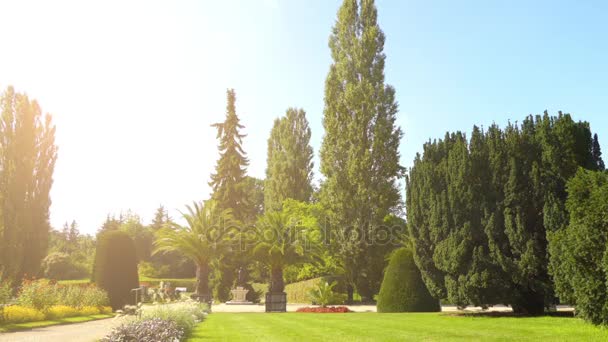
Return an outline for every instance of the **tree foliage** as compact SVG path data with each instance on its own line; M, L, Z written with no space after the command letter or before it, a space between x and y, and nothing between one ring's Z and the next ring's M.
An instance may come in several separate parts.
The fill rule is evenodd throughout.
M345 0L340 8L329 41L329 45L333 61L325 82L325 104L323 122L325 133L320 151L321 171L325 178L321 188L321 200L329 212L329 220L334 230L335 250L351 286L355 285L364 299L370 300L379 289L386 256L392 247L376 243L376 236L385 216L399 210L401 202L397 181L403 176L403 169L399 164L399 154L398 150L402 132L396 125L397 106L394 89L384 83L384 70L385 56L383 51L385 38L377 22L377 11L373 0Z
M241 220L246 216L247 207L246 204L246 196L243 182L246 175L246 168L248 165L248 160L242 146L242 138L246 136L239 131L244 128L237 115L235 106L236 96L233 88L227 91L227 99L226 118L224 122L220 123L216 123L211 125L217 129L217 137L219 140L219 145L220 157L217 163L215 173L211 175L211 180L209 184L213 189L212 197L220 210L230 209L236 219Z
M5 277L19 280L25 274L34 276L38 274L42 260L46 255L48 244L50 227L49 222L50 192L53 181L53 174L57 153L55 142L55 128L49 114L43 115L40 107L36 101L21 93L16 93L12 87L8 87L0 97L0 271L4 270Z
M436 312L441 311L439 301L431 296L414 261L413 254L409 248L402 247L394 251L391 256L389 263L384 273L384 277L378 297L377 307L379 312Z
M595 172L579 169L578 174L568 182L568 198L566 204L569 214L569 225L549 234L549 248L551 260L551 272L555 280L555 289L560 299L564 302L576 305L576 311L579 316L596 324L608 324L608 250L607 246L608 238L608 173L602 172Z
M232 215L230 210L220 210L212 199L203 203L195 203L191 206L186 206L187 212L181 214L187 225L173 223L171 228L162 228L155 243L156 248L154 253L177 252L190 259L196 264L196 270L197 286L195 291L199 298L210 298L209 281L210 263L222 255L222 250L226 248L226 229L231 226Z
M438 298L444 298L461 306L472 305L511 304L517 312L538 313L553 302L552 282L547 271L547 232L560 229L567 223L565 186L568 179L574 175L579 166L593 168L590 126L584 122L574 122L569 115L550 116L545 112L544 116L528 117L520 125L510 124L503 130L494 124L485 132L475 126L470 141L461 132L446 134L444 139L425 143L423 156L417 155L407 181L407 210L409 234L412 239L416 262L431 293Z
M313 150L310 144L311 131L303 109L289 108L284 117L276 119L269 137L265 186L264 191L264 206L266 210L280 210L283 201L289 198L305 202L310 200L313 192L313 188L311 183L313 175Z
M134 294L130 291L135 288L139 287L139 280L137 270L137 263L135 247L133 241L126 232L119 231L108 231L98 234L93 276L92 280L96 283L98 287L107 291L112 308L116 310L121 308L126 304L135 304Z
M313 251L310 247L306 245L306 237L305 226L301 225L292 217L287 213L283 211L271 211L265 213L259 220L257 224L258 234L258 241L252 252L255 257L267 265L270 269L271 277L269 292L274 292L279 293L284 291L284 281L283 272L288 265L300 264L308 260L313 255Z

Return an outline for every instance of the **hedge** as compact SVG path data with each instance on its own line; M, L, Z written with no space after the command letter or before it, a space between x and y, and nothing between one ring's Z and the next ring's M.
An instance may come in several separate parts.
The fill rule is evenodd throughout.
M401 248L394 251L385 272L384 277L378 297L377 308L378 312L436 312L441 311L439 301L431 296L421 277L420 272L414 262L412 251L407 248Z
M285 291L287 295L287 303L293 303L298 304L311 303L310 294L310 290L317 288L320 282L327 282L331 284L334 280L338 283L334 290L339 293L345 293L345 287L343 282L341 278L337 276L326 276L324 277L320 277L294 283L288 284L285 287Z

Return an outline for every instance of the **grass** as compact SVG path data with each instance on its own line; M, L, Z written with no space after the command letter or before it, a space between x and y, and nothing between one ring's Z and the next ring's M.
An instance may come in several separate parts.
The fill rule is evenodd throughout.
M54 320L49 320L33 322L19 323L8 324L4 325L0 325L0 333L5 332L9 332L23 330L27 330L49 326L67 324L78 323L96 320L114 317L114 314L99 314L97 315L72 317Z
M234 341L368 341L528 341L608 341L608 330L597 327L575 318L546 316L538 317L520 317L459 316L435 313L410 313L388 314L366 313L329 314L290 313L213 313L202 323L197 326L188 341L211 341L215 340Z

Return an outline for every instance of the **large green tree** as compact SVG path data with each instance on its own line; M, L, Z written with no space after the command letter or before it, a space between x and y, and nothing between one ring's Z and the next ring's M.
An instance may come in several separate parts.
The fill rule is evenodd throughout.
M322 173L325 177L321 189L321 199L328 210L334 244L333 248L342 264L349 287L349 300L352 300L352 291L354 285L365 300L370 300L379 289L386 256L391 248L385 244L378 244L376 238L382 226L384 217L400 209L401 201L398 180L403 176L404 170L399 164L399 147L402 131L396 124L397 107L394 88L385 84L384 75L385 54L383 53L385 37L377 22L377 11L373 0L345 0L340 8L329 41L333 61L326 79L323 123L325 131L320 153Z
M216 166L215 173L211 175L211 180L209 184L213 189L212 198L216 203L221 210L231 209L235 218L241 220L246 216L247 207L243 181L245 180L248 160L242 146L242 138L246 136L239 131L243 128L237 115L235 106L236 96L234 89L229 89L227 92L227 98L226 117L224 122L220 123L216 123L211 125L217 129L217 137L219 140L219 147L220 157Z
M574 175L579 166L593 168L591 152L591 133L587 122L573 122L569 115L550 116L546 113L541 116L528 116L520 125L510 124L503 130L494 124L485 132L475 127L470 141L461 133L446 134L445 138L424 144L424 155L417 157L407 179L407 205L408 227L413 244L416 262L431 293L438 298L445 298L461 306L474 305L511 304L517 312L538 313L553 302L553 284L548 273L547 236L549 232L561 229L568 223L565 207L567 180Z
M607 247L608 237L608 174L604 172L595 172L579 169L578 174L568 182L568 199L566 204L570 219L569 225L549 234L549 249L551 257L551 272L555 281L556 292L562 302L576 305L577 315L596 324L608 325L608 251Z
M0 96L0 273L3 269L7 277L15 279L21 278L24 274L37 275L42 261L47 252L50 228L49 222L50 192L53 181L53 174L57 153L55 142L55 128L49 114L43 115L38 103L24 94L16 93L11 86Z
M310 200L313 192L313 188L311 183L313 175L313 150L310 144L311 131L303 109L289 108L284 116L275 120L268 141L268 147L266 177L264 191L264 206L266 210L280 210L282 202L289 198L305 202Z

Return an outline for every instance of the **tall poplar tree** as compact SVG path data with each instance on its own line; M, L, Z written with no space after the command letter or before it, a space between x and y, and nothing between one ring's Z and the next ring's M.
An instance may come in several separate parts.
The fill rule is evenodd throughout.
M0 250L0 270L13 279L19 279L24 274L37 276L42 259L46 256L50 231L49 210L51 204L50 191L53 181L53 174L57 153L55 142L55 128L49 114L43 116L37 101L29 99L27 95L15 92L11 86L0 97Z
M290 198L299 201L306 202L310 200L313 192L311 181L313 176L313 150L310 144L311 131L303 109L289 108L284 117L275 120L268 142L268 150L266 176L264 187L264 206L266 210L278 210L285 199Z
M342 264L349 287L350 299L354 285L365 300L378 293L388 247L379 243L376 238L385 216L400 209L401 200L397 182L403 175L404 171L400 165L398 147L403 133L395 123L398 110L394 88L384 83L384 66L386 57L383 51L385 37L377 22L377 11L373 0L345 0L339 10L329 41L333 61L326 79L325 88L325 103L323 123L325 131L320 153L321 171L325 177L321 190L321 198L328 211L333 234L334 250Z
M209 184L212 188L213 192L212 197L216 202L219 210L231 209L235 218L242 220L245 215L246 208L246 204L243 181L246 175L246 169L248 165L248 160L242 146L242 138L246 136L239 131L244 128L237 115L235 105L236 97L234 89L227 89L227 98L226 117L224 122L220 123L216 123L211 126L217 128L217 139L219 139L219 147L220 157L216 166L216 172L211 175L211 180Z

